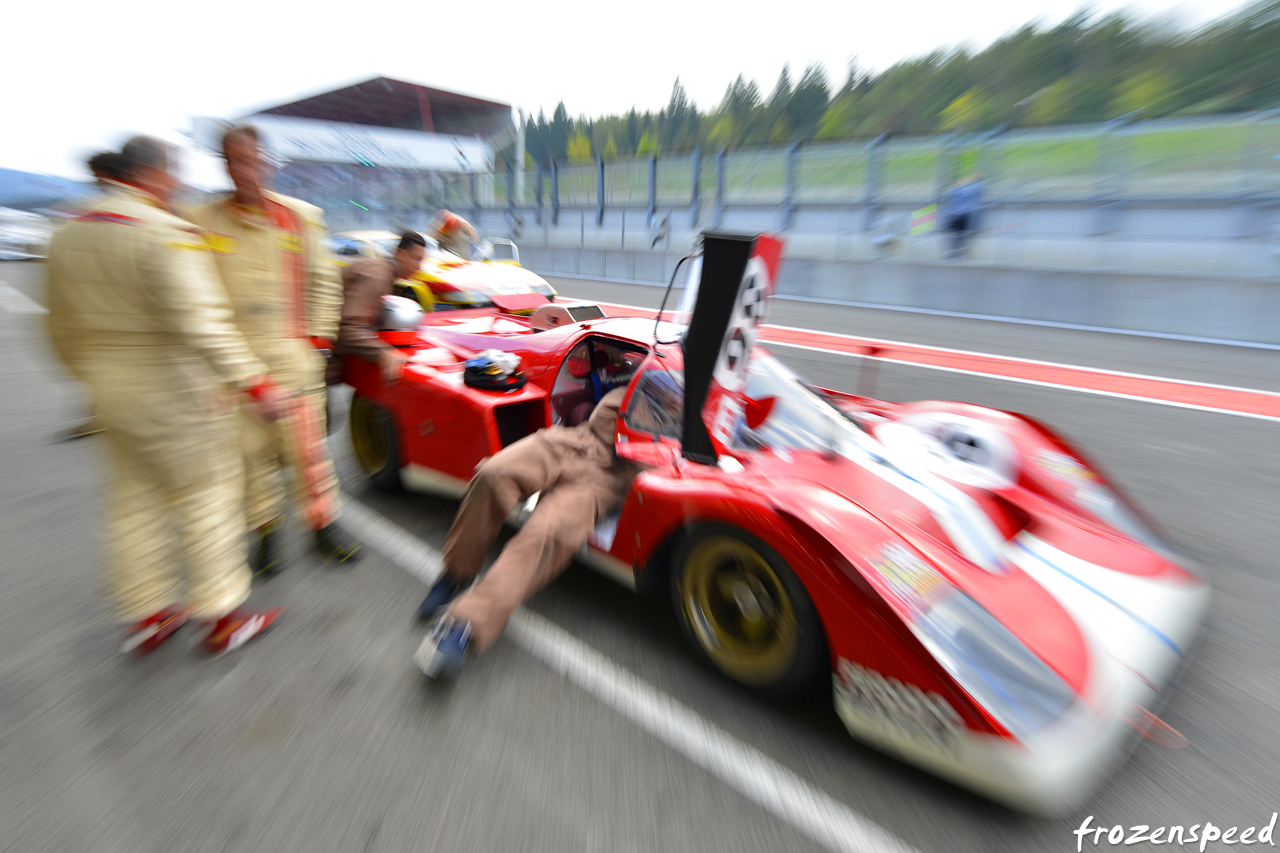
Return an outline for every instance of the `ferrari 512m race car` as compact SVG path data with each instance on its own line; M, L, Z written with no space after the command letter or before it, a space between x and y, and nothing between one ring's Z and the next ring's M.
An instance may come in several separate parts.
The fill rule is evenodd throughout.
M836 710L853 736L1017 809L1061 814L1079 803L1143 732L1162 725L1153 714L1199 631L1209 591L1134 508L1071 445L1027 417L958 402L891 403L813 387L755 343L779 263L779 241L707 235L682 309L688 325L606 316L598 306L556 302L521 318L489 309L428 315L392 310L386 340L413 352L402 382L385 386L375 365L355 360L347 369L354 393L349 428L363 472L383 484L461 495L478 461L544 426L581 423L608 389L629 387L615 428L618 455L646 464L617 515L599 522L583 557L629 587L669 598L695 652L730 679L762 693L813 697L812 687L830 684ZM518 356L521 368L504 384L477 388L463 362L491 348Z
M416 301L427 311L495 307L510 313L526 314L556 298L557 292L546 280L520 265L518 248L509 240L481 240L473 258L463 258L444 248L430 236L424 235L426 249L421 269L415 274L412 281L396 294ZM342 265L362 256L391 257L399 241L399 236L389 231L366 230L335 233L331 239L334 259Z

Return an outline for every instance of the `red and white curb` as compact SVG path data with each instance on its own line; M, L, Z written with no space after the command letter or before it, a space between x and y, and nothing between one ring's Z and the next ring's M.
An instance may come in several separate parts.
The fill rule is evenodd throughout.
M760 336L765 344L975 376L1176 407L1280 422L1280 393L1005 356L987 353L928 346L900 341L854 336L785 326L765 325ZM611 316L654 317L654 310L629 305L597 302Z

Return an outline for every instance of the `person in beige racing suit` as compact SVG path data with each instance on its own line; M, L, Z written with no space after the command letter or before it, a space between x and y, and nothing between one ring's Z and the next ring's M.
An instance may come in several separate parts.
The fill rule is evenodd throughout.
M94 179L98 189L104 191L108 190L112 181L119 181L122 177L119 168L120 153L111 151L103 151L95 154L88 158L86 165ZM78 439L101 434L105 428L101 418L95 413L70 428L66 434L66 439Z
M232 322L233 315L202 235L194 226L169 211L167 200L176 183L169 171L169 148L159 140L136 136L119 152L120 181L106 179L107 190L90 210L55 233L49 251L47 329L60 360L91 392L94 409L103 419L110 464L107 482L107 586L117 617L126 625L123 651L144 654L155 649L192 617L207 626L202 646L212 654L232 650L267 629L281 612L245 610L251 579L243 554L244 515L242 467L237 443L236 394L242 396L263 421L277 417L286 399Z
M266 167L255 128L243 124L227 130L221 142L228 172L236 190L231 196L193 209L190 219L204 229L235 313L236 323L256 355L266 363L279 384L294 395L279 421L267 426L244 411L241 420L248 526L256 535L250 564L256 574L270 576L281 570L279 558L285 503L282 460L291 472L301 516L313 533L313 548L328 561L356 561L361 544L339 526L338 482L325 440L325 400L324 361L311 341L330 347L337 334L342 296L337 269L323 248L326 237L322 211L311 205L264 189Z

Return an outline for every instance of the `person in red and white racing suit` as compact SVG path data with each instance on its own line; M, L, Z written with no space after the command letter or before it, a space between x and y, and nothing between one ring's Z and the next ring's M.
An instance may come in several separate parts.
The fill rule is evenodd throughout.
M479 240L477 230L467 221L451 211L442 209L433 218L428 226L428 233L437 240L440 245L464 259L470 259L472 255L472 247Z

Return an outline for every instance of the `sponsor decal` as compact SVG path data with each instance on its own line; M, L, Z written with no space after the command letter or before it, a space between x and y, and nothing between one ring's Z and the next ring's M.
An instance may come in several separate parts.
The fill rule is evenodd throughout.
M283 232L278 233L278 242L279 248L283 251L291 253L299 254L304 251L303 242L300 235Z
M911 227L911 236L920 236L935 230L937 224L938 204L932 204L917 210L912 214Z
M205 234L205 240L212 251L218 254L235 254L238 250L238 240L232 236L210 232Z
M489 289L494 293L501 295L518 295L530 292L529 288L516 284L503 283L499 284L487 285ZM483 287L486 285L479 285Z
M950 589L949 582L917 555L898 543L892 542L882 545L880 559L873 562L873 566L888 583L893 593L917 614L923 614Z
M1041 450L1036 455L1035 462L1047 474L1074 489L1074 497L1082 505L1100 513L1106 513L1114 509L1115 499L1108 489L1102 484L1098 475L1078 460L1065 454L1047 450Z
M1066 454L1042 449L1037 454L1035 458L1036 464L1049 475L1061 481L1075 485L1081 485L1096 482L1098 478L1096 473L1085 466L1078 460Z
M739 399L726 393L721 393L712 425L711 434L722 443L728 445L735 426L741 420L743 413L743 406Z
M193 240L169 240L164 243L166 248L179 250L205 252L210 250L210 246L206 241L195 239Z
M954 750L963 724L959 715L945 698L934 692L927 693L915 684L908 684L842 658L838 662L834 687L836 706L842 715L870 718L892 725L911 737L949 751Z

